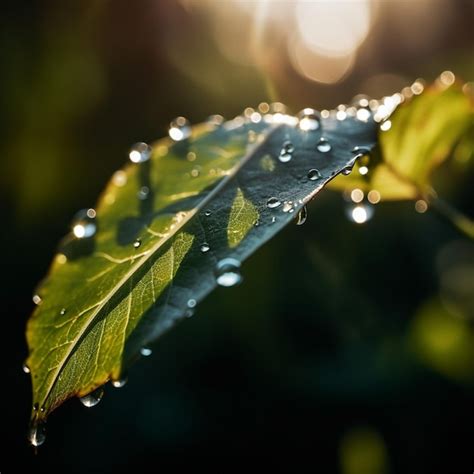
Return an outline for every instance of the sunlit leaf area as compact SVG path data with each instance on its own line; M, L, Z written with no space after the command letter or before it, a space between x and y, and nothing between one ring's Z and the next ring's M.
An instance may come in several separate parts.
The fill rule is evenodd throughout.
M200 468L200 461L212 462L220 472L253 468L252 459L269 469L349 474L472 472L474 428L474 146L474 6L466 0L170 0L45 2L8 2L0 16L0 123L3 274L2 278L4 378L0 472L117 473Z

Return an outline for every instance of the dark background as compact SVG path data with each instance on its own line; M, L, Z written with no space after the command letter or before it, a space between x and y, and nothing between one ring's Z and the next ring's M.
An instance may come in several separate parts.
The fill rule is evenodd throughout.
M151 357L138 362L130 371L128 384L119 391L108 386L102 404L90 410L72 399L49 418L47 442L35 453L25 441L30 408L30 380L20 369L27 354L23 328L32 309L31 292L45 272L58 240L68 231L70 219L77 209L91 206L110 175L125 161L129 145L139 140L151 141L165 134L171 117L184 114L195 123L216 112L230 118L261 101L281 100L295 112L304 107L331 108L361 92L375 96L396 91L421 76L429 80L448 68L465 80L474 80L474 7L471 1L380 2L378 16L347 77L335 84L322 84L301 77L292 67L283 47L286 36L270 25L262 45L265 61L234 62L223 54L213 33L212 1L194 3L165 0L85 2L21 1L2 4L0 47L0 185L2 269L2 441L0 448L0 473L22 472L121 473L153 467L166 473L179 467L198 468L203 458L225 472L258 456L266 465L289 465L292 471L339 472L343 474L473 472L474 409L474 246L435 213L416 214L412 202L377 204L373 219L361 226L348 221L340 194L325 190L309 207L309 219L303 227L290 226L243 265L244 283L237 288L216 290L199 308L196 315L159 340ZM464 164L443 166L435 180L445 199L473 216L473 158ZM227 2L230 10L245 37L246 20L231 0Z

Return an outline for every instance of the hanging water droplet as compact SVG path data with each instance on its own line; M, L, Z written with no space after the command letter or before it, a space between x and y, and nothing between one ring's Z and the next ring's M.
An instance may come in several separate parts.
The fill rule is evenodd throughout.
M142 239L138 238L134 241L133 246L136 249L140 247L141 245L141 240Z
M209 217L211 215L211 211L210 210L206 210L204 214L205 214L206 217Z
M279 161L285 163L290 161L293 155L294 149L294 145L289 141L285 141L282 146L279 156Z
M126 377L123 377L123 378L112 380L111 383L114 388L121 388L125 386L128 380Z
M140 354L144 357L148 357L152 354L152 350L150 348L146 347L142 347L140 350Z
M22 368L23 372L27 374L31 373L30 372L30 369L26 362L24 364L23 362Z
M171 139L175 141L181 141L188 138L191 134L191 126L189 121L184 117L180 116L173 120L170 124L168 132Z
M202 245L201 243L200 250L203 254L204 253L208 252L210 249L210 248L209 244L205 243L203 243Z
M88 394L84 396L79 398L80 401L84 406L89 408L94 406L98 404L101 400L104 394L104 391L102 387L99 387L99 388Z
M60 311L60 315L65 315L66 313L66 308L63 307Z
M234 286L242 281L242 277L240 273L240 262L233 258L225 258L218 262L216 269L216 281L218 285L225 287L230 287Z
M40 305L42 302L42 298L37 294L35 294L32 298L34 304L36 305Z
M356 205L348 205L346 209L346 214L349 219L353 222L358 224L362 224L366 222L372 218L374 211L373 206L369 204L358 204Z
M308 172L307 176L309 180L314 181L318 179L321 179L322 177L321 173L316 169L310 169Z
M83 209L76 213L73 219L72 227L72 231L74 236L79 239L85 238L89 238L95 235L97 228L95 220L96 215L96 211L93 209Z
M187 303L187 307L190 308L195 308L197 303L195 299L191 298L192 299L188 299Z
M332 147L331 148L331 144L324 138L321 138L318 143L317 146L317 150L320 152L325 153L330 151Z
M30 426L28 434L28 439L31 445L35 447L39 447L45 442L46 438L46 433L45 426L44 422L38 422L34 421Z
M293 202L291 201L285 201L283 205L282 211L286 213L290 213L294 211L293 204Z
M316 110L309 108L305 108L298 114L299 124L299 128L304 131L312 131L316 130L320 128L320 118L319 114Z
M341 173L345 176L349 175L352 171L354 164L351 164L342 169Z
M146 200L148 198L150 191L150 189L146 186L142 186L138 192L137 195L138 199L142 200Z
M144 142L139 142L134 144L131 148L129 152L129 158L131 162L136 163L142 163L147 161L150 159L152 152L151 146Z
M267 201L267 207L271 209L274 209L280 206L281 204L280 200L275 197L270 197Z
M301 225L302 225L306 222L307 218L307 208L305 204L300 210L297 215L296 221L296 225L300 226Z

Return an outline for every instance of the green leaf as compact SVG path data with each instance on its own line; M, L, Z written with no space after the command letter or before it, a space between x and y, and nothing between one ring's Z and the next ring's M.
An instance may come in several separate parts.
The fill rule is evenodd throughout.
M143 144L131 153L132 163L115 173L100 199L96 211L90 210L73 223L72 233L65 238L45 280L38 289L37 306L28 323L27 336L30 353L27 363L32 375L34 406L32 420L36 424L67 399L74 396L83 397L110 380L118 381L140 350L172 327L175 323L191 314L195 307L219 283L227 287L239 281L240 263L295 218L306 203L331 179L355 161L354 146L370 148L375 144L376 127L373 122L364 123L351 117L341 121L332 116L316 121L306 118L300 119L279 113L267 115L256 123L242 116L221 125L209 123L193 127L191 137L175 142L167 138L155 143L147 161L147 147ZM317 144L323 135L332 147L328 152L317 151ZM181 139L189 130L181 118L183 129L172 135Z
M373 190L379 191L381 200L400 200L426 198L431 192L431 176L434 170L449 157L457 144L464 141L474 124L474 110L472 97L456 83L446 88L439 79L437 84L410 99L406 98L390 117L386 125L391 125L389 130L379 130L379 151L371 157L370 162L359 161L354 173L347 179L336 178L329 186L333 189L350 191L356 187L366 192ZM400 93L385 99L391 101L404 97ZM363 175L367 168L369 173ZM420 88L420 83L414 83Z

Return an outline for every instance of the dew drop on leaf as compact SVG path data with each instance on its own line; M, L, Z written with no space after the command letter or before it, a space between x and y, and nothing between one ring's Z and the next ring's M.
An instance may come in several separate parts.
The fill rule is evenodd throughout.
M104 391L102 387L99 387L99 388L88 394L83 397L78 398L80 401L84 406L89 408L94 406L98 404L101 400L104 394Z
M142 347L140 350L140 354L144 357L149 357L152 353L152 349L151 349L148 347Z
M184 117L181 116L174 119L170 124L168 133L171 139L175 141L181 141L187 139L191 134L191 126L189 121Z
M282 208L283 212L288 213L290 213L294 211L293 201L285 201Z
M30 426L28 434L28 439L31 445L35 447L39 447L44 443L46 439L46 435L45 424L40 422L33 422Z
M305 204L300 210L297 215L296 221L296 225L300 226L301 225L302 225L306 222L307 218L307 208Z
M210 249L210 248L209 244L205 243L203 243L202 245L201 243L200 250L203 254L204 253L208 252Z
M209 217L211 215L211 211L210 210L206 210L204 214L205 214L206 217Z
M67 310L65 309L67 308L62 308L60 311L60 315L65 315Z
M42 298L37 294L35 294L32 298L34 304L36 305L40 305L42 302Z
M73 219L72 227L72 231L75 237L79 239L88 238L92 237L95 235L97 228L95 220L96 214L95 209L83 209L76 213Z
M233 258L225 258L218 262L216 269L216 281L219 286L228 287L234 286L242 281L242 277L240 271L240 262Z
M294 149L294 145L289 141L285 141L282 146L279 156L279 161L285 163L290 161L293 155Z
M129 158L131 162L136 163L142 163L147 161L150 159L152 152L151 146L144 142L139 142L134 144L131 148L129 152ZM120 184L122 185L126 183Z
M274 209L280 206L281 204L280 200L275 197L270 197L267 201L267 207L271 209Z
M325 153L330 151L332 147L331 146L331 145L325 138L321 138L318 143L316 147L319 152Z
M322 177L321 173L316 169L310 169L308 172L307 176L309 180L314 181L318 179L321 179Z
M142 239L138 238L134 241L133 246L136 249L140 247L141 245L141 240Z
M298 114L299 124L299 128L304 131L312 131L316 130L320 128L320 118L319 114L316 110L309 108L305 108Z
M27 374L31 373L30 372L30 369L28 365L25 363L27 362L23 363L22 368L23 372Z

